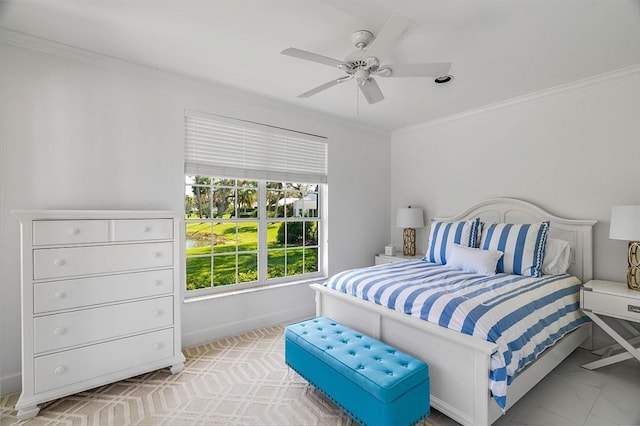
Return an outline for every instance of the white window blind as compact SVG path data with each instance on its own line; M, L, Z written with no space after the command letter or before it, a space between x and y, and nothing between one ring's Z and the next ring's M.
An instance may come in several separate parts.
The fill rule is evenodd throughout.
M185 174L195 175L222 176L280 181L327 183L327 147L326 138L318 136L231 118L187 110L185 114Z

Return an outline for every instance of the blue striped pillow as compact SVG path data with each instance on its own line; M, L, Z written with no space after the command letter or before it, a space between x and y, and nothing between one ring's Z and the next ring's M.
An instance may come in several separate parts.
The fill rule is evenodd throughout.
M504 255L498 262L496 271L525 276L538 277L542 276L542 269L547 236L549 227L549 221L536 224L510 224L502 223L485 226L481 237L480 248L503 251Z
M424 258L433 263L446 264L447 255L452 244L458 244L464 246L475 248L476 244L480 219L478 218L469 221L447 222L443 222L432 220L430 230L427 252Z

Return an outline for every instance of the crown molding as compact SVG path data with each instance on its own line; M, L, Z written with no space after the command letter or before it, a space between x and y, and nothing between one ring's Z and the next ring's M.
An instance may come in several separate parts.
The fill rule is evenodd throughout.
M448 122L498 109L505 108L517 104L524 103L570 91L586 87L594 86L605 82L635 74L640 74L640 64L636 64L620 69L589 77L528 94L516 97L444 117L399 129L392 132L392 137Z
M27 49L90 64L106 67L124 67L141 72L158 72L160 69L144 64L134 62L88 50L66 44L53 41L43 38L8 29L4 27L0 27L0 43Z

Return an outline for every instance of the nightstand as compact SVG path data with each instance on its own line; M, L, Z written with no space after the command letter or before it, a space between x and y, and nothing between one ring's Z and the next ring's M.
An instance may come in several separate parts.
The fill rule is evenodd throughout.
M633 346L640 343L640 332L628 322L640 323L640 291L631 290L623 283L599 280L593 280L586 283L581 289L581 307L584 313L588 316L610 336L618 343L592 352L605 357L601 359L584 365L581 367L592 370L634 357L640 361L640 351L638 346ZM632 336L628 341L602 320L602 315L612 318L620 324ZM612 351L622 348L627 352L611 355Z
M379 254L375 256L375 265L378 265L387 263L391 263L410 260L417 260L422 258L425 254L418 254L414 256L405 256L401 254L389 255L383 254Z

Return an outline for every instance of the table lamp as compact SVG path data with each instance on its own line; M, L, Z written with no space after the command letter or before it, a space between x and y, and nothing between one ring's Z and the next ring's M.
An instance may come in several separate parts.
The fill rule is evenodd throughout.
M613 206L611 215L610 232L609 239L628 240L628 252L627 257L628 263L627 280L627 284L630 289L636 290L640 290L640 206Z
M403 255L408 256L416 256L416 228L420 228L424 226L423 210L419 208L412 208L409 205L408 208L402 208L398 209L397 214L396 226L399 227L404 228L403 235Z

